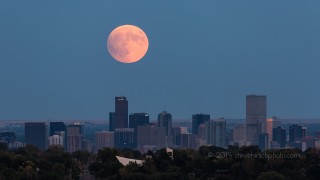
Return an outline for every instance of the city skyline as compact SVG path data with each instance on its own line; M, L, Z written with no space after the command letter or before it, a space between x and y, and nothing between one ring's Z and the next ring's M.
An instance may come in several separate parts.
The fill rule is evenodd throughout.
M158 120L159 113L167 112L165 107L154 114L151 114L142 110L135 112L130 111L130 105L126 96L117 96L113 98L114 108L107 112L106 111L107 116L102 119L96 119L88 118L90 119L72 118L38 118L30 119L26 118L16 119L0 119L0 121L16 120L17 121L36 121L34 122L43 121L53 122L60 121L76 122L85 121L91 121L89 120L98 121L103 121L107 120L108 122L114 120L112 123L120 122L116 121L115 110L117 106L122 111L123 115L121 115L123 120L121 121L129 121L129 115L135 114L146 113L150 117L150 121L157 122ZM176 117L172 111L167 111L171 114L173 114L172 121L176 120L179 121L184 120L192 122L194 117L198 115L209 115L210 119L224 118L231 119L240 119L245 121L247 118L246 111L247 101L242 108L244 108L244 116L240 117L231 117L226 114L225 116L215 116L215 114L211 114L202 112L203 111L197 112L190 112L189 117L185 117L181 118L180 117ZM262 119L271 118L275 117L288 120L311 120L311 121L315 120L320 119L320 117L316 118L302 117L281 117L276 114L270 115L266 112ZM248 97L253 96L260 96L268 99L268 95L254 94L250 94L245 96L245 100L246 102ZM265 103L266 110L269 108L269 103ZM110 126L114 129L115 124L113 124ZM124 100L124 104L120 101ZM122 124L125 122L121 122Z
M15 1L0 1L0 160L0 179L203 179L318 179L320 175L320 95L320 68L320 1L282 0L255 1L249 0L214 1L210 0L158 1L143 0L125 1L114 0L100 1Z
M277 116L283 118L320 118L318 105L320 101L318 80L320 63L320 25L318 21L320 17L320 2L281 1L271 0L267 2L237 1L228 2L210 1L199 3L194 1L156 2L142 0L130 2L108 1L94 2L64 2L63 5L57 2L43 2L5 1L0 4L0 21L1 25L0 42L0 80L2 87L0 91L0 120L29 119L102 119L108 119L108 112L112 111L114 96L125 96L131 101L129 112L147 112L153 120L159 112L166 110L172 114L174 119L189 119L192 113L209 113L212 117L245 118L245 96L249 94L262 94L268 96L268 117ZM123 64L114 60L107 51L106 44L107 37L114 28L126 24L132 24L142 28L149 38L149 49L144 58L133 64Z
M125 96L118 96L114 98L114 104L115 112L110 112L110 116L109 126L102 126L94 123L74 122L70 124L60 121L52 122L24 122L24 141L16 141L16 132L21 138L21 132L18 125L14 131L5 131L10 129L10 125L1 129L0 140L6 142L10 148L15 148L22 147L29 144L34 145L43 150L53 145L57 145L62 147L67 151L71 153L79 150L97 151L105 147L121 149L125 148L136 149L142 152L160 149L164 147L177 148L186 148L197 149L203 146L215 146L225 148L230 145L242 147L243 146L257 145L261 150L274 149L280 149L289 147L301 149L303 151L311 147L318 147L320 141L318 129L307 124L300 124L293 122L289 124L276 117L268 118L266 114L268 101L267 96L263 95L246 95L246 121L231 122L223 117L217 118L211 118L209 114L192 114L192 120L187 124L173 124L172 116L171 112L163 111L158 114L158 122L150 121L148 113L128 113L129 101ZM106 120L103 124L107 124ZM90 128L85 126L93 126ZM95 129L93 132L91 128Z

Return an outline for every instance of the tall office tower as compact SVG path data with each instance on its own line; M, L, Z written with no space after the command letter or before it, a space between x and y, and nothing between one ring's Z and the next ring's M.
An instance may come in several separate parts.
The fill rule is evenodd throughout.
M181 131L181 127L173 127L172 130L173 142L173 146L180 146L181 144L180 136L182 132Z
M226 147L226 122L224 118L220 118L218 119L206 121L206 131L207 135L206 136L207 144L213 145L219 147Z
M265 128L267 112L267 101L266 96L256 95L250 95L246 96L246 119L247 141L251 142L252 145L258 145L258 136L260 133L264 133L266 128Z
M146 113L133 113L129 115L129 128L133 128L134 130L134 138L137 143L137 128L138 126L147 125L149 124L149 115Z
M210 115L208 114L193 114L192 117L192 133L194 134L198 134L198 128L200 124L204 124L205 122L210 120Z
M166 130L164 127L160 127L151 125L144 125L142 126L138 126L137 129L137 147L140 151L144 152L149 149L155 150L163 148L166 146L166 137L165 132L166 134Z
M280 148L284 148L286 145L286 129L283 128L279 126L275 128L274 127L273 132L272 141L278 142Z
M261 150L264 150L269 149L269 144L268 133L260 133L258 137L258 145Z
M158 115L158 126L161 127L165 127L166 129L166 146L171 146L173 145L172 128L172 115L169 113L165 111L164 111Z
M54 135L52 136L51 136L48 138L49 142L49 146L53 146L52 145L64 147L64 138L62 136L58 135Z
M109 131L114 131L115 129L115 112L110 112L109 115Z
M268 133L268 136L269 142L272 141L273 141L273 129L278 127L281 126L281 121L276 117L271 117L273 118L268 118L266 121L266 133Z
M128 128L128 102L126 98L127 97L120 96L122 97L115 97L115 124L114 128Z
M65 122L50 122L50 136L56 135L55 134L55 132L61 131L65 131L66 127L67 126L63 123Z
M36 146L41 149L43 150L47 148L48 137L48 133L47 126L45 122L25 122L25 143L28 144Z
M114 148L114 132L108 131L98 131L100 132L96 132L95 135L96 150L102 149L106 147L110 148Z
M304 139L307 135L307 127L302 127L302 136Z
M129 120L129 128L134 128L136 132L138 126L147 125L149 124L149 115L146 113L132 113L131 115L130 113Z
M16 134L13 132L0 132L0 142L3 142L8 144L10 143L14 143L16 138Z
M68 125L66 129L67 137L67 151L70 153L80 150L82 150L84 138L84 125L83 125L79 123L75 123Z
M125 148L129 148L133 149L136 148L136 140L134 136L134 129L132 128L117 128L115 129L114 140L114 144L115 148L121 149Z
M165 127L166 129L166 135L171 135L172 133L172 116L171 114L166 112L167 111L164 111L158 115L158 126L161 127Z
M303 127L299 125L295 124L294 124L290 126L289 127L289 143L292 143L299 139L303 138Z
M245 125L239 125L235 127L234 126L232 133L232 139L233 143L237 143L238 144L242 142L246 141L246 129Z

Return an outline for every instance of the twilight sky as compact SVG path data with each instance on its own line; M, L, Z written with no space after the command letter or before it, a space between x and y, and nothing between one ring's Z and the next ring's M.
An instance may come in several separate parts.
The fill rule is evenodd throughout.
M153 120L164 107L177 119L190 118L193 113L210 113L212 117L245 118L245 96L249 94L262 94L268 96L268 116L276 115L282 118L300 117L311 118L320 118L320 0L280 0L257 1L239 0L229 1L207 0L200 1L190 0L176 1L166 0L162 1L138 0L133 1L105 0L89 1L85 0L69 1L24 1L0 1L0 119L8 120L13 119L78 119L82 120L99 119L108 119L108 112L114 111L114 97L120 95L127 96L129 103L129 112L149 112ZM106 48L106 41L109 34L115 27L124 24L133 24L143 29L149 37L149 51L141 61L131 64L123 64L116 61L110 56Z

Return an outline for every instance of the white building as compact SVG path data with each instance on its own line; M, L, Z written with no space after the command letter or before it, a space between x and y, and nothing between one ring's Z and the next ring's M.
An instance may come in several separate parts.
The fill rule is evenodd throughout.
M137 165L141 165L145 162L142 160L132 159L119 156L116 156L117 160L124 166L129 165L131 163L136 163Z
M12 142L14 143L9 143L8 146L9 149L16 149L20 148L25 147L25 143L19 142Z
M59 146L64 147L64 140L63 136L58 135L55 135L51 136L47 139L49 139L49 146L54 145L55 145Z

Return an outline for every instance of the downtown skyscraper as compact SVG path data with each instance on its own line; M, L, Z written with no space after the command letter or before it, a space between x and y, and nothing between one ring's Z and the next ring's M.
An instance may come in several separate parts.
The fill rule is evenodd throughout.
M168 146L172 146L173 142L172 129L172 115L169 113L165 111L164 111L158 114L158 126L161 127L165 127L166 131L166 145Z
M138 150L143 151L150 149L154 150L158 149L163 148L166 146L166 137L165 132L166 134L166 128L164 127L160 127L151 124L147 125L137 126L137 146Z
M114 134L116 133L109 131L97 131L99 132L95 132L96 151L97 151L106 147L113 148L114 148Z
M246 96L246 132L247 141L248 141L253 145L258 145L258 138L259 134L263 133L266 131L266 127L267 109L267 100L266 96L260 95L250 95Z
M271 144L277 143L279 147L280 148L284 148L286 145L286 129L279 126L275 128L273 128L272 141L274 142Z
M48 128L45 122L25 122L25 143L28 144L33 145L43 150L47 148L48 142Z
M64 122L50 122L50 136L56 135L54 134L57 132L65 131L66 130L66 126Z
M226 147L226 120L223 118L218 118L220 119L215 119L207 121L206 122L205 126L206 128L206 136L207 144L219 147Z
M134 128L136 132L138 126L147 125L149 124L149 114L145 113L132 113L131 115L130 113L129 120L129 128Z
M116 128L114 134L114 144L115 148L120 149L128 148L135 149L137 144L136 145L136 140L134 130L133 128Z
M201 124L205 124L205 122L210 120L210 115L208 114L193 114L192 117L192 133L194 134L198 134L198 129L200 125Z
M114 123L114 129L121 128L128 128L128 102L126 98L127 97L121 96L119 97L115 97L115 106Z
M296 124L292 124L294 125L290 125L289 128L289 143L293 143L298 140L299 140L304 137L303 126Z
M165 111L161 112L158 116L158 126L161 127L165 127L166 129L166 134L167 136L171 136L172 134L172 115L169 113Z
M109 115L109 131L114 131L115 129L115 112L110 112Z
M272 141L273 141L273 129L278 127L281 126L281 121L276 117L271 117L273 118L268 118L266 121L266 133L268 133L268 138L269 142Z
M70 153L72 153L76 151L81 150L83 149L84 135L84 125L79 123L75 123L68 125L66 128L67 134L66 139L67 137L67 151Z

